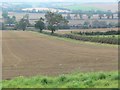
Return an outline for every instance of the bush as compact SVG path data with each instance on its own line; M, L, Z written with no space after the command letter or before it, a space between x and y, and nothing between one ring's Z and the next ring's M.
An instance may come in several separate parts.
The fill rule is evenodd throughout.
M59 78L59 82L65 82L67 78L67 77L63 75L64 76L60 76Z

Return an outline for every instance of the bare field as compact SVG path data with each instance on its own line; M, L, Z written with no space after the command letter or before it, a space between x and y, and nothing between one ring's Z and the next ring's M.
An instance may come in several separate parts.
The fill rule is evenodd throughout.
M82 43L78 44L73 42L73 43L68 41L60 40L56 38L49 36L41 34L35 32L31 32L25 31L26 32L20 31L3 31L2 34L2 44L3 68L3 79L10 79L14 77L21 76L25 76L44 75L57 75L67 73L69 73L77 70L78 71L90 72L93 71L110 71L117 70L118 66L118 48L116 47L107 47L94 45Z

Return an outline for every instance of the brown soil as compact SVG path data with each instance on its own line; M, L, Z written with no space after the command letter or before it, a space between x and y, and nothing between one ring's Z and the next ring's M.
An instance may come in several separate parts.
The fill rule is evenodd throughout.
M68 41L60 40L59 39L44 35L39 35L41 34L33 32L13 31L3 31L2 34L2 46L3 66L3 79L10 79L14 77L21 76L26 76L45 75L57 75L65 73L69 73L77 70L78 71L83 71L87 72L96 71L108 71L117 70L118 64L118 49L115 47L107 47L88 44L82 43L73 43Z

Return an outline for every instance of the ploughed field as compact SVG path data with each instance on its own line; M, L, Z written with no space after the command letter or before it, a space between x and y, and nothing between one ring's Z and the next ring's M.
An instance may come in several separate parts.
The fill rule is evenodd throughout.
M110 47L102 45L92 44L82 42L78 43L70 42L63 39L56 38L54 37L41 34L37 33L38 32L24 31L26 32L20 31L3 31L2 34L2 48L3 68L3 79L10 79L14 77L23 76L27 76L46 75L56 75L73 72L74 71L82 71L86 72L97 71L112 71L117 70L118 66L118 48L116 47Z

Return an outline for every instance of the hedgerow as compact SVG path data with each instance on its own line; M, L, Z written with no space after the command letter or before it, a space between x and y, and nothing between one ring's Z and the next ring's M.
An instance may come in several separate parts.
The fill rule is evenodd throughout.
M61 37L65 38L69 38L77 40L86 41L94 42L101 43L111 44L115 44L120 45L120 43L119 38L113 37L96 37L98 36L94 37L93 36L89 37L91 36L88 37L87 35L83 35L69 34L61 34L55 33L53 34L52 35L53 36ZM48 32L42 32L45 34L51 35L51 34Z

